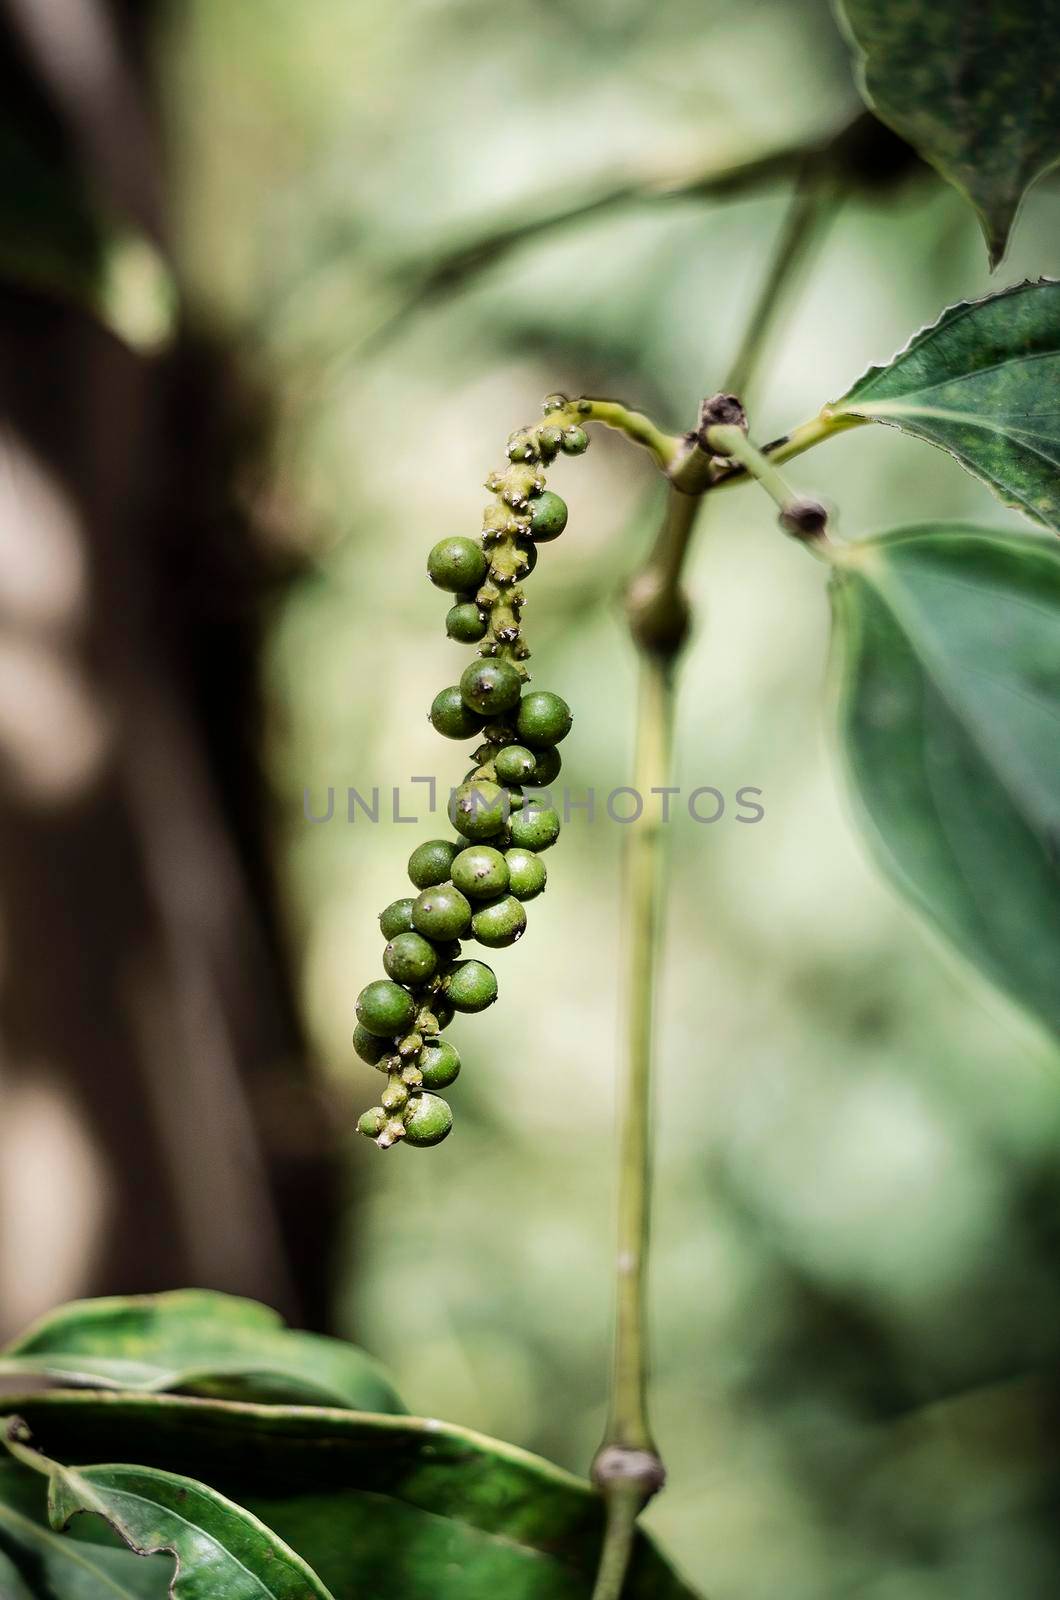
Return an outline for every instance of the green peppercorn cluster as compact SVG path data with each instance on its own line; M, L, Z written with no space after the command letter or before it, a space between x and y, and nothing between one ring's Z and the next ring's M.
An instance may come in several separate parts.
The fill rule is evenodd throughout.
M430 840L413 850L407 871L416 894L393 901L380 915L386 977L367 984L358 997L354 1047L361 1058L387 1076L379 1102L360 1117L358 1129L384 1149L399 1141L425 1146L441 1143L452 1127L452 1110L439 1093L459 1075L460 1055L441 1035L456 1013L482 1011L497 999L496 976L485 962L462 956L462 939L495 949L516 943L526 929L525 905L546 887L546 867L540 856L558 837L561 822L555 810L526 802L525 791L549 787L562 767L557 746L571 729L571 712L563 698L549 691L527 689L529 650L523 636L524 582L536 567L539 546L560 537L568 520L564 500L545 488L545 469L559 454L582 455L590 442L579 422L581 404L555 394L544 401L544 421L511 434L507 447L508 465L485 481L492 496L478 541L460 535L440 540L429 553L430 581L455 597L445 620L448 637L478 649L456 684L441 690L430 707L429 720L443 737L477 741L471 767L449 800L448 815L457 838Z

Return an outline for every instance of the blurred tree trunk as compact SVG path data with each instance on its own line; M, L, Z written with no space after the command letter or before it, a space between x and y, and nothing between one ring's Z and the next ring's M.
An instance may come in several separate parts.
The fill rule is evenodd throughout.
M139 357L85 314L19 283L0 286L0 515L0 1239L0 1333L66 1295L146 1291L190 1283L261 1297L310 1326L327 1324L327 1275L338 1211L338 1165L330 1118L308 1081L267 869L267 808L259 757L258 657L265 612L283 578L241 509L233 483L265 441L267 410L243 385L230 352L182 333L165 357ZM158 158L143 44L153 8L74 0L6 0L4 95L25 134L164 249L164 174Z

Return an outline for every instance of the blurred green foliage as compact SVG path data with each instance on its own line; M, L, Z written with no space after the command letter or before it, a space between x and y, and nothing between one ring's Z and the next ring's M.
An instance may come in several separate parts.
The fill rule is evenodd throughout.
M461 756L429 730L425 708L465 657L443 634L444 599L425 581L425 552L441 534L477 532L482 478L549 389L618 394L681 427L723 379L784 211L785 189L744 201L619 206L524 246L431 309L399 318L410 267L515 217L626 178L677 179L827 133L857 109L847 54L824 3L543 0L531 11L472 0L429 0L384 10L366 0L199 2L173 12L159 49L179 191L181 265L197 315L232 329L279 399L275 451L253 494L263 523L310 564L272 630L270 765L293 956L322 1073L359 1105L367 1081L348 1044L356 990L380 968L375 913L404 889L405 857L434 828L344 823L341 795L428 774L459 778ZM1060 1078L1041 1039L937 945L872 870L843 800L822 693L828 625L823 573L777 535L770 504L752 488L717 497L689 575L698 621L680 695L677 783L763 789L761 824L673 822L673 889L659 1011L659 1151L654 1278L654 1414L671 1481L647 1519L693 1580L715 1595L931 1600L1040 1595L1057 1558L1039 1510L1055 1465L1043 1377L1057 1362ZM412 1409L486 1429L583 1471L601 1432L609 1325L620 828L576 815L549 861L550 885L518 950L498 953L501 1003L455 1030L464 1057L454 1137L432 1153L354 1148L356 1267L335 1263L346 1329L388 1363ZM925 175L891 195L845 203L751 400L753 433L763 441L807 417L951 302L990 287L975 217L944 183ZM614 601L650 534L659 503L646 463L600 435L585 461L556 468L571 525L543 554L526 609L536 677L576 707L564 777L602 792L629 781L633 664ZM1019 525L940 452L876 428L845 437L789 468L792 482L827 496L848 536L940 515ZM1060 196L1040 185L1026 205L1001 277L1060 273ZM303 789L321 805L327 785L337 788L336 820L314 827L303 819Z

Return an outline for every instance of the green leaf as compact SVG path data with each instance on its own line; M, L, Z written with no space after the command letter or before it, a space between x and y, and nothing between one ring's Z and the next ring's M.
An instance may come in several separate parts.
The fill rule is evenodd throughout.
M102 1299L72 1303L49 1314L6 1348L0 1361L0 1375L44 1374L67 1384L158 1392L174 1392L276 1403L318 1404L381 1412L405 1410L387 1378L371 1359L355 1347L333 1339L287 1329L275 1311L254 1302L207 1291L186 1290L151 1296Z
M51 1531L47 1514L47 1480L11 1459L0 1462L0 1595L5 1600L166 1600L173 1563L161 1560L145 1560L126 1549L85 1542Z
M205 1485L172 1472L122 1464L66 1468L30 1447L24 1423L10 1417L4 1425L4 1442L16 1460L48 1477L48 1514L51 1527L62 1532L82 1513L100 1516L138 1556L168 1553L176 1557L176 1574L170 1590L176 1600L331 1600L328 1591L302 1559L254 1516Z
M1060 0L842 0L835 0L838 16L859 55L859 85L869 108L916 149L971 202L981 220L992 268L1001 260L1022 196L1038 176L1060 159Z
M1060 1032L1060 682L1060 554L1052 542L1035 536L995 536L965 525L941 524L902 529L845 548L832 583L835 643L841 683L840 721L850 772L878 859L895 883L983 973Z
M866 418L888 424L946 450L1004 501L1060 533L1060 409L1056 399L1060 383L1060 283L1047 280L1019 285L982 300L953 306L932 326L920 332L887 366L871 368L842 399L825 409L828 413Z
M54 1392L10 1401L48 1455L59 1460L128 1460L186 1473L255 1513L309 1563L338 1600L554 1600L590 1600L603 1526L602 1503L587 1483L524 1451L433 1420L310 1408L285 1409L170 1397ZM644 1534L640 1533L624 1600L696 1600Z

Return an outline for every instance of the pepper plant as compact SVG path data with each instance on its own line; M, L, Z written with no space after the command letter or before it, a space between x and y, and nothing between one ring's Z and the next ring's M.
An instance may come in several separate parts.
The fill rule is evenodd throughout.
M450 596L446 634L474 652L429 710L438 733L474 748L454 777L449 836L419 842L407 863L411 889L381 912L382 972L358 996L355 1050L385 1081L359 1127L380 1148L430 1146L449 1135L460 1057L443 1032L456 1011L477 1012L498 998L489 964L463 949L514 944L547 880L542 853L558 839L559 815L541 794L559 777L559 746L582 708L532 680L523 609L539 550L564 534L568 514L544 476L558 454L582 454L597 424L623 433L667 480L666 516L644 564L627 582L627 616L640 667L634 785L643 794L669 783L671 711L690 618L681 578L701 510L738 490L772 497L780 529L818 563L832 602L834 704L849 775L873 850L885 873L969 962L1050 1030L1060 1030L1060 741L1057 736L1060 641L1060 282L1028 281L944 310L933 324L775 441L757 439L752 389L786 284L824 212L873 167L860 133L803 156L793 210L733 370L684 431L672 432L615 400L548 396L540 419L513 432L479 532L440 537L428 554L429 579ZM0 1481L0 1594L7 1600L176 1595L181 1600L334 1597L680 1600L692 1593L636 1522L666 1476L649 1420L645 1316L651 1140L652 990L662 918L663 830L646 815L628 830L625 900L626 1059L619 1088L617 1314L608 1424L588 1481L459 1427L408 1416L384 1373L352 1346L285 1328L265 1307L201 1291L75 1304L49 1315L7 1349L0 1372L24 1391L8 1398ZM1056 52L1055 5L923 6L846 0L843 20L860 54L864 89L876 113L973 201L996 265L1026 185L1058 156L1059 77L1044 58ZM888 425L946 452L1029 524L1020 534L955 521L834 533L835 513L788 482L784 465L843 432ZM1042 92L1023 101L1011 87L1039 76Z

